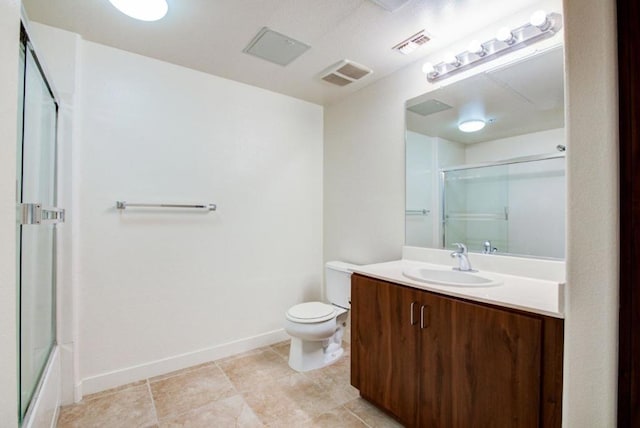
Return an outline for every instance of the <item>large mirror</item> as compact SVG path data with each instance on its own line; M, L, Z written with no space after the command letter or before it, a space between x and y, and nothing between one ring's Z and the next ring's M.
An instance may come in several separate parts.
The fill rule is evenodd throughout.
M563 51L557 47L442 87L406 102L406 245L447 249L457 242L465 243L470 251L560 259L564 259L565 243L565 171L564 92ZM460 130L466 126L473 126L475 121L485 122L483 128L473 132Z

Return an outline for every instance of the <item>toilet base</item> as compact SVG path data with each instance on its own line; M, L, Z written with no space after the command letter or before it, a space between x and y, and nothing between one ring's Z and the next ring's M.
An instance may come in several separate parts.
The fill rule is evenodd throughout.
M327 344L328 341L308 341L293 337L291 340L291 347L289 355L289 366L293 369L300 372L304 372L321 368L329 365L335 362L343 355L344 350L340 344L334 342Z

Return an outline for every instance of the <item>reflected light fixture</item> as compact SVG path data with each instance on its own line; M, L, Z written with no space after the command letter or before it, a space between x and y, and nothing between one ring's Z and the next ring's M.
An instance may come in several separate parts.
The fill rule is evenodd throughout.
M428 74L437 73L432 63L428 62L425 62L422 67L422 71L424 74Z
M500 28L497 32L495 38L484 42L472 40L467 50L457 54L449 53L445 54L441 62L434 64L426 63L421 70L427 75L427 80L431 82L445 78L460 71L466 70L476 65L493 59L541 40L554 36L562 27L562 15L555 13L547 13L539 9L531 15L529 22L516 28L511 29L506 27Z
M444 56L443 61L455 67L460 67L461 63L458 57L451 52L447 52Z
M474 39L470 43L468 47L468 51L479 56L485 56L487 52L486 51L484 47L479 41Z
M506 27L502 27L497 31L496 36L496 40L510 45L516 42L512 32Z
M166 0L109 0L114 7L123 13L135 19L146 21L156 21L161 19L168 13L168 5Z
M458 128L461 131L467 133L476 132L484 128L486 124L484 120L476 119L474 120L470 120L459 123Z

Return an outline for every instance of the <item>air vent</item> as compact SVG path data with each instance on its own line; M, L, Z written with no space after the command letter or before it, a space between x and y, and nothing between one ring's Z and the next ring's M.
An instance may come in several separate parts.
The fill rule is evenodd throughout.
M410 1L408 0L370 0L374 3L388 11L393 12L397 10Z
M372 70L364 66L348 60L343 60L325 69L321 74L320 72L321 79L329 83L340 86L345 86L366 76L372 73Z
M406 55L412 52L416 49L430 40L430 37L426 34L425 30L421 30L421 31L404 40L393 47L392 50L396 50Z
M415 105L408 107L407 109L415 113L419 114L423 116L427 116L432 114L446 110L451 109L452 107L440 101L434 99L430 99Z
M286 66L305 52L311 47L290 37L272 30L264 26L247 46L243 51L244 52L255 56L279 65Z

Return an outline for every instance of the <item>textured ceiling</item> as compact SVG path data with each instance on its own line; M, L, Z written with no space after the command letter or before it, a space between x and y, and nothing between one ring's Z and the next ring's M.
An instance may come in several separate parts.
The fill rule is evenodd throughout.
M122 14L112 7L108 0L23 0L24 6L31 20L78 33L88 40L191 68L324 105L329 104L395 71L444 46L511 14L536 4L535 0L411 0L399 10L390 12L367 0L168 0L170 10L165 19L155 22L136 21ZM264 25L309 45L312 48L285 68L241 52ZM349 59L373 69L374 73L353 84L340 88L319 80L319 72L342 59ZM433 39L409 57L391 50L392 46L425 28Z

